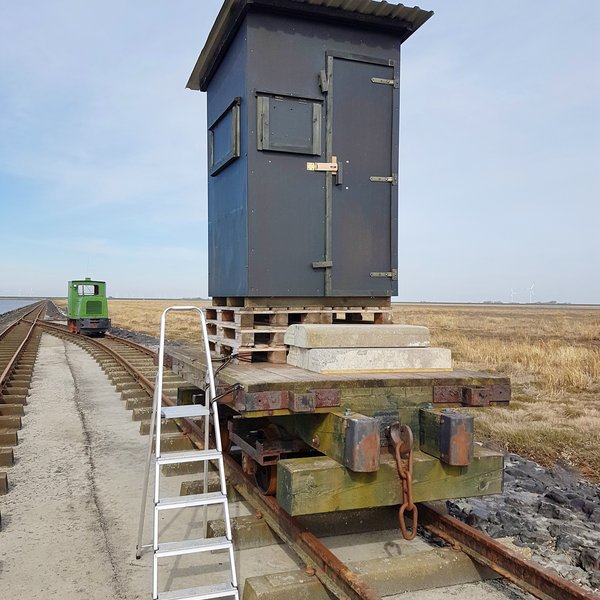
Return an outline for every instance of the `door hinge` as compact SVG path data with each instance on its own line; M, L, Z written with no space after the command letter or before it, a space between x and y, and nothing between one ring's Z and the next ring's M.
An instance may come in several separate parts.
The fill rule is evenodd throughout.
M337 173L338 171L337 157L332 156L331 162L307 162L306 167L307 171L313 171L326 172Z
M380 84L393 86L394 88L398 88L399 86L399 81L397 78L391 79L382 78L378 77L373 77L372 76L371 81L376 84Z
M332 261L315 261L313 262L312 263L312 268L315 269L326 268L330 268L334 265Z
M392 269L391 271L385 272L371 272L370 275L371 278L389 278L395 281L398 280L398 273L397 269Z
M383 182L390 183L393 185L397 185L398 179L397 174L393 173L392 176L388 177L380 176L372 176L368 178L372 182Z

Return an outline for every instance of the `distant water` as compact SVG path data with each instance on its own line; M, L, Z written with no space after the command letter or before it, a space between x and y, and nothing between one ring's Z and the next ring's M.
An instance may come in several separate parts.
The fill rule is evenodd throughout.
M38 299L20 299L0 298L0 314L8 312L24 306L35 303Z

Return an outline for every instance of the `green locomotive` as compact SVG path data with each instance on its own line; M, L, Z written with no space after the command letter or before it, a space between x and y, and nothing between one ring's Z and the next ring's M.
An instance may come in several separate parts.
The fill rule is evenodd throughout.
M82 280L73 280L68 282L68 298L67 311L68 327L71 332L89 335L104 335L110 328L111 322L108 316L108 309L106 297L106 285L104 281L98 281L86 278Z

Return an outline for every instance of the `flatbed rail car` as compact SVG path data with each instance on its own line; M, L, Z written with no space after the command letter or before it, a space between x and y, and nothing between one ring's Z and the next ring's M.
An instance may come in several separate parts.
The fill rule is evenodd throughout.
M111 328L111 321L108 315L108 306L106 296L106 282L86 278L81 280L73 280L68 282L68 292L67 311L68 327L71 332L89 335L104 335Z
M403 502L402 483L386 431L389 425L397 421L410 426L414 435L412 495L414 502L421 502L501 493L503 482L503 454L475 443L468 433L471 415L465 414L464 407L506 406L510 399L510 380L505 377L461 370L420 373L401 373L321 374L285 364L229 364L218 373L218 394L227 394L220 399L223 437L241 449L246 472L252 474L264 493L276 496L277 502L292 516L399 504ZM172 350L166 356L168 366L191 383L203 388L205 367L195 355Z

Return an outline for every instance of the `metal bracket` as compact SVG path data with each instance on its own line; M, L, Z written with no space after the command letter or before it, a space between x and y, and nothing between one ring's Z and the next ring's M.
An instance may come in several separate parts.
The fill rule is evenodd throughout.
M319 74L319 83L322 93L327 93L329 90L329 80L325 70L321 70Z
M373 77L372 76L371 81L376 84L380 84L393 86L394 88L398 88L399 86L399 80L397 79L389 79L377 77Z
M338 168L337 157L332 156L332 162L307 162L307 171L329 172L334 173L338 173Z
M385 272L371 272L370 275L371 278L389 278L395 281L398 280L398 273L397 269L392 269L391 271Z
M315 261L313 262L312 263L312 268L315 269L326 268L330 268L334 265L332 261Z
M397 175L395 173L388 177L380 176L370 176L369 179L372 182L381 182L390 183L393 185L397 185L398 180Z

